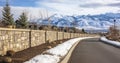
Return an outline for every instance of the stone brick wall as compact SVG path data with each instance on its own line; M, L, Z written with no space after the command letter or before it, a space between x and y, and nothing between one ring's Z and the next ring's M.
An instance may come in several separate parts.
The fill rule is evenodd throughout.
M40 30L42 31L36 30L32 30L31 33L31 47L37 46L41 44L45 43L45 31Z
M37 46L41 44L45 43L46 40L49 40L51 42L57 40L70 38L79 37L83 37L88 36L86 37L91 36L97 36L95 35L82 34L76 33L66 33L62 32L50 31L37 30L33 30L19 29L12 29L4 28L0 28L0 55L4 55L7 50L13 50L17 52L18 51L20 51L28 48L31 47Z
M10 29L6 29L0 28L0 54L6 54L4 53L8 50L12 50L19 51L25 49L29 47L29 30L24 30Z
M57 32L55 31L47 31L47 40L51 41L49 42L57 40Z
M63 32L58 32L58 40L63 39Z

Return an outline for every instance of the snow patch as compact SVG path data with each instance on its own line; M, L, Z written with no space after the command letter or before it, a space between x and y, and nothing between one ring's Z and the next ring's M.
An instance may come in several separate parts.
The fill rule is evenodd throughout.
M109 40L105 37L101 37L100 39L105 42L116 46L120 47L120 42L116 41L113 41Z
M56 63L60 61L59 57L54 55L53 56L51 55L37 55L37 56L33 58L28 61L24 62L25 63Z
M61 44L60 44L57 46L44 52L42 53L44 54L38 55L28 61L24 62L25 63L58 63L60 60L62 58L67 54L72 46L77 42L83 39L89 38L93 38L91 37L82 37L84 38L79 38L71 39Z

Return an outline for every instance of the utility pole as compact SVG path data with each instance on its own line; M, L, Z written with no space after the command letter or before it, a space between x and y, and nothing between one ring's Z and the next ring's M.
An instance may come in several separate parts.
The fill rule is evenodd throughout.
M114 18L114 30L113 33L114 31L114 36L116 36L116 20Z
M114 18L114 30L116 26L115 22L116 24L116 20Z

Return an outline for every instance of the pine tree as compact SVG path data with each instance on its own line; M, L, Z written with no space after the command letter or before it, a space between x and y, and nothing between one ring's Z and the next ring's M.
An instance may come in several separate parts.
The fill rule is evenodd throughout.
M27 20L28 20L27 16L25 12L23 12L20 16L18 20L20 22L17 24L21 25L21 28L27 28Z
M5 7L3 7L3 11L2 14L3 12L2 16L3 14L2 23L6 26L12 25L13 26L14 25L14 21L12 13L11 15L10 7L8 3L8 0Z
M85 33L85 31L86 30L82 29L82 32Z

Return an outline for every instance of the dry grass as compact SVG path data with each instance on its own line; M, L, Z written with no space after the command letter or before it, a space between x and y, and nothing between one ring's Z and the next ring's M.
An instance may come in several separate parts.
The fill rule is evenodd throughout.
M47 43L39 45L39 46L32 47L21 51L15 53L12 58L13 59L13 63L22 63L37 55L42 53L47 50L56 46L62 42L64 42L69 39L65 39L63 40L59 40L51 42L48 41ZM55 44L55 42L56 42L56 43ZM48 45L48 43L49 43L49 44Z
M119 29L118 31L115 27L111 27L110 26L108 35L106 35L107 38L111 40L118 41L120 41L120 36Z

